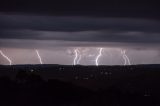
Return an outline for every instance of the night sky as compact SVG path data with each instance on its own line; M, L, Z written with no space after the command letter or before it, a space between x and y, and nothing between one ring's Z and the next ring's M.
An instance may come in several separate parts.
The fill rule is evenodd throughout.
M125 60L124 56L120 51L125 50L126 55L130 60L131 64L160 64L160 18L158 2L152 0L152 2L143 1L111 0L113 1L99 0L95 1L91 0L85 0L87 1L79 0L67 0L63 1L61 0L53 1L46 0L42 1L38 0L16 0L12 1L6 0L0 3L0 50L7 56L12 60L12 64L40 64L38 57L35 50L38 50L44 64L63 64L72 65L76 55L75 50L78 50L78 55L82 57L78 64L87 65L95 65L95 60L99 53L99 49L103 48L102 54L99 59L99 65L123 65ZM0 64L9 64L6 58L0 55Z

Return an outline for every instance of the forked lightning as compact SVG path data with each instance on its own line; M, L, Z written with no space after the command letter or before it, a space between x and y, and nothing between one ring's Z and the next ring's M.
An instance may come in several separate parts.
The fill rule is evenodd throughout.
M12 65L12 63L11 59L7 56L0 50L0 54L9 62L9 65Z
M77 63L78 54L78 50L76 49L74 50L75 54L75 57L73 63L73 65L76 65Z
M95 63L98 67L99 63L99 59L102 55L102 52L103 48L100 48L99 50L99 54L97 56L95 62L97 63Z
M42 59L40 55L38 50L36 50L36 53L40 62L40 64L43 64Z
M124 61L124 65L127 65L128 62L128 65L131 65L130 60L126 54L126 50L121 50L121 53L125 62Z

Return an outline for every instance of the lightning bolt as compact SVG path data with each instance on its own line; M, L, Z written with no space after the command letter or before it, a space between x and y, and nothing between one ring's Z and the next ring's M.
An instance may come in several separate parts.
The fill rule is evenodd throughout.
M81 59L81 55L80 55L77 61L77 64L79 64Z
M8 61L11 66L12 64L12 63L11 59L7 56L0 50L0 54Z
M131 65L130 60L126 54L126 50L121 50L121 54L123 55L123 58L125 61L124 65L127 65L128 62L128 65Z
M37 55L41 65L42 64L43 64L41 57L38 50L35 50Z
M79 64L81 59L81 54L79 50L77 48L78 52L79 58L78 57L77 64Z
M99 50L99 54L97 56L95 61L97 66L100 64L98 63L99 61L100 56L101 58L103 48L100 48Z
M128 64L127 63L126 58L124 54L124 52L125 51L121 50L121 53L123 57L124 61L124 65Z
M77 63L78 54L78 50L76 49L73 51L75 52L75 56L73 64L74 65L78 64Z
M131 65L130 60L126 54L126 51L124 49L124 54L128 62L128 65Z

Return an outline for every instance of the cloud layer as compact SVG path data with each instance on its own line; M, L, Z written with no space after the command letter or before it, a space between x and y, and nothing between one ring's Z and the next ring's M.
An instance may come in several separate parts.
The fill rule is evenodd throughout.
M122 43L122 46L132 46L139 45L143 47L144 46L151 46L155 45L159 46L160 40L160 22L155 20L138 19L126 18L103 18L87 17L83 17L51 16L44 16L22 15L16 15L0 14L0 43L1 47L12 47L16 46L21 47L30 47L30 45L35 45L35 47L39 47L38 46L42 47L57 46L98 46L103 45L101 46L109 45L118 46Z

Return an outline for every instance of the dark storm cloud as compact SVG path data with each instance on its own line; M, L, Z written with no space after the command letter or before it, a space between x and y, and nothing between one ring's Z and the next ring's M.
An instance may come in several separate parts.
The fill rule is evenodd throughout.
M124 18L106 18L84 17L74 17L58 16L60 17L52 16L44 16L22 15L11 15L1 14L0 17L0 45L3 46L8 46L19 45L18 40L20 40L22 44L21 46L25 45L30 46L28 45L32 44L36 45L33 42L37 43L37 45L42 46L40 42L46 42L42 44L47 46L58 45L58 44L62 46L66 45L67 44L63 42L67 42L68 45L75 45L73 44L80 45L95 45L95 46L100 44L103 45L106 43L108 46L108 43L113 43L117 44L121 43L125 45L134 45L138 44L145 45L151 44L152 45L159 45L160 41L160 22L155 20L140 19ZM29 43L29 39L33 43L28 44L24 42L23 44L23 41L27 41ZM57 44L58 40L62 42ZM83 43L82 42L88 42L86 43L81 44ZM53 44L53 41L57 41L55 42ZM47 42L51 42L49 43L45 43Z
M44 31L26 30L3 30L2 32L1 30L1 35L5 35L0 37L2 38L0 39L13 39L30 40L54 40L69 41L94 42L111 42L128 43L160 43L160 40L159 33L144 32L140 32L124 31L106 31L102 30L98 31L88 31L70 32L64 32L48 31Z
M0 17L0 27L2 30L5 29L27 29L45 31L77 31L96 30L103 30L107 29L120 30L131 30L136 31L159 32L160 21L147 20L143 19L116 18L103 18L85 17L67 17L63 16L59 17L51 16L38 16L14 15L5 15L1 14Z

